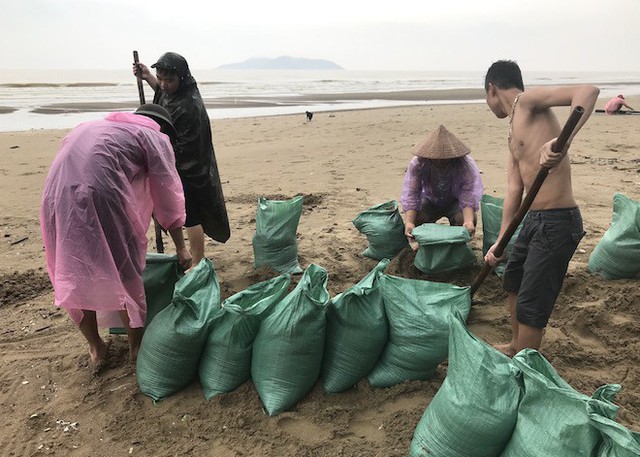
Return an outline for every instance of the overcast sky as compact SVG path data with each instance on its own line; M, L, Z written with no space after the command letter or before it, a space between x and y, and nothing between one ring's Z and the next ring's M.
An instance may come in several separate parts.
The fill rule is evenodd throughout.
M491 62L503 58L515 59L527 70L595 71L599 70L640 71L640 0L295 0L155 0L148 2L129 0L0 0L0 69L113 69L130 68L132 49L138 49L143 62L150 64L165 51L175 51L185 56L193 69L211 69L223 64L241 61L251 57L275 57L284 55L332 60L348 70L461 70L484 71Z

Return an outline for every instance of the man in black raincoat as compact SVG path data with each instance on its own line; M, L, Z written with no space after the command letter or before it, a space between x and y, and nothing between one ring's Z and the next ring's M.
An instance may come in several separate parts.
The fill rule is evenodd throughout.
M153 103L161 105L170 112L177 133L176 138L172 141L176 159L176 166L184 187L186 210L186 229L194 266L204 257L204 233L219 242L225 243L230 236L229 223L212 141L210 120L195 80L191 75L186 59L177 53L166 52L151 67L156 69L155 77L144 64L134 64L134 74L147 81L155 92Z

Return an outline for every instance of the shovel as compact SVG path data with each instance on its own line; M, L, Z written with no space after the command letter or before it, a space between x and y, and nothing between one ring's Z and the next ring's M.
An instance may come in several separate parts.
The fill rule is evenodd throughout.
M154 225L155 237L156 249L158 253L164 253L164 247L162 237L162 228L154 215L153 220ZM140 105L145 105L145 97L143 85L141 77L137 75L137 85L139 97ZM138 52L134 49L133 54L134 64L139 64L139 59Z

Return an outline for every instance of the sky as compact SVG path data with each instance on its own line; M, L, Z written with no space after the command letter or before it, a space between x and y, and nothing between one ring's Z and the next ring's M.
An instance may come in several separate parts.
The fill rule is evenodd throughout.
M126 0L0 0L0 69L130 69L133 49L139 50L141 62L151 64L165 51L175 51L186 57L192 69L209 69L255 57L291 56L332 60L349 71L484 71L493 61L506 58L516 60L522 68L531 71L640 71L640 0L344 0L156 0L149 2Z

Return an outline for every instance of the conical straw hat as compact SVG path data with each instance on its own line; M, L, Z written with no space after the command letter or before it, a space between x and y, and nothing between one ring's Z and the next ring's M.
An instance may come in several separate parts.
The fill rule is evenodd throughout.
M428 135L412 149L412 154L421 157L429 159L452 159L461 157L470 153L469 148L442 125Z

